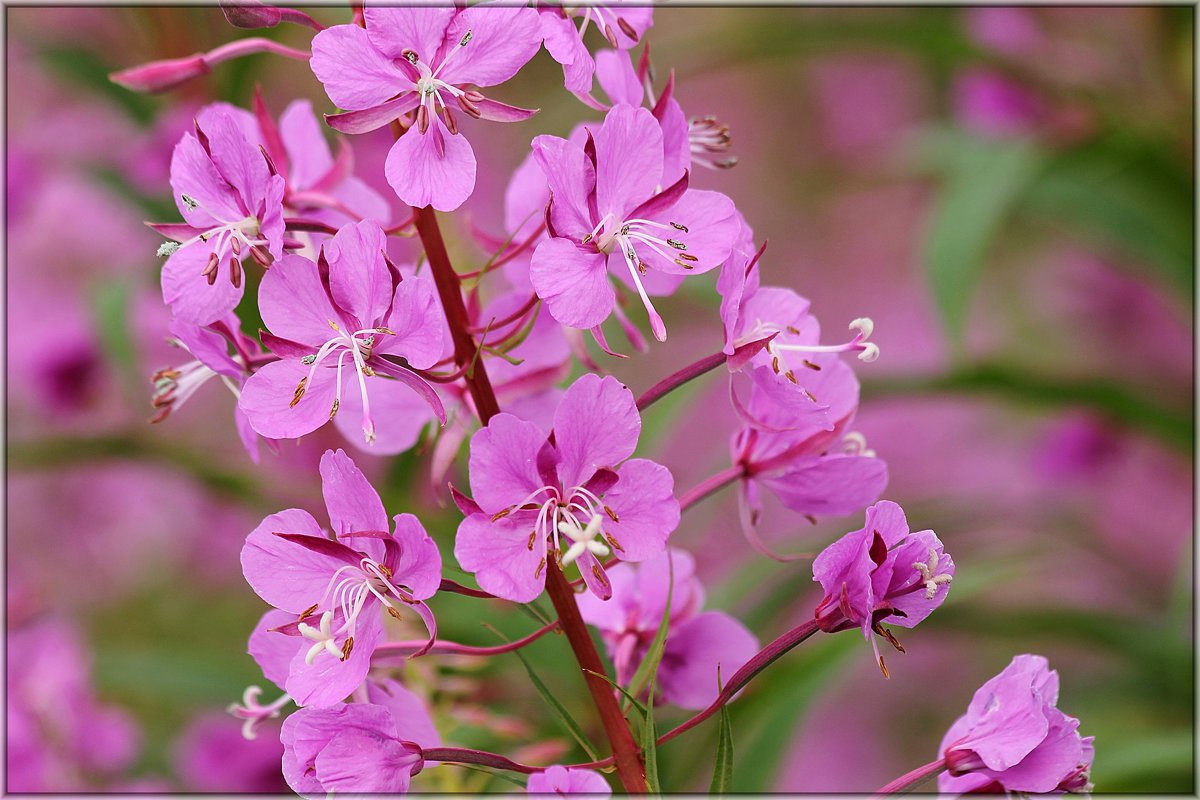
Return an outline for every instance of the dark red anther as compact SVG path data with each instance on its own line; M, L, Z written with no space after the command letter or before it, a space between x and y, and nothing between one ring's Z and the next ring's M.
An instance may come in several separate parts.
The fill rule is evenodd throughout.
M230 257L230 279L231 283L235 289L240 289L242 284L243 271L240 261L235 257Z
M428 109L426 105L422 103L418 110L417 117L417 125L419 133L424 134L429 130L430 120Z
M639 39L636 30L622 17L618 16L617 19L618 26L624 34L635 42Z
M258 264L264 268L269 268L272 262L271 256L259 246L255 245L250 248L250 255Z
M211 253L205 268L201 273L207 280L208 285L212 285L215 283L219 261L219 256L215 253Z
M448 129L451 135L457 135L459 132L456 118L449 106L443 108L444 118Z
M471 90L466 90L462 96L473 103L479 103L486 99L484 95L477 91Z
M617 38L615 32L610 24L605 24L604 29L604 35L613 48L617 48L619 47Z
M470 100L464 95L457 96L457 100L460 107L464 112L473 118L477 119L481 118L481 110Z

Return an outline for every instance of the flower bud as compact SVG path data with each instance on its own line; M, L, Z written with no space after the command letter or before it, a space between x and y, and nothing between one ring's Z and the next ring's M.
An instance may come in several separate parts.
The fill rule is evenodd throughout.
M194 78L208 74L211 70L203 54L195 54L187 57L150 62L142 65L109 74L110 80L119 85L136 92L156 93L170 90Z

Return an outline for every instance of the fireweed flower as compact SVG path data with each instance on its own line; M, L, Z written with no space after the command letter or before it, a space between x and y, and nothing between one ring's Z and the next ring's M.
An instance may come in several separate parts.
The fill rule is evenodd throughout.
M593 770L568 768L556 765L530 775L527 784L527 794L544 795L586 794L598 797L611 797L611 789L604 777Z
M286 180L283 204L288 212L339 227L347 222L372 219L385 226L391 221L391 209L386 199L353 174L354 154L345 138L339 137L336 159L309 100L296 100L289 104L276 121L269 113L260 95L256 95L252 112L224 103L212 103L197 115L203 125L205 116L218 110L229 114L239 125L249 141L268 155L271 167Z
M602 599L611 596L611 585L600 559L614 552L623 560L642 561L661 552L679 520L679 507L673 493L673 478L667 469L646 459L631 459L642 425L632 393L613 378L587 373L567 389L555 413L552 439L538 426L507 413L496 414L471 440L469 470L473 499L458 498L466 517L458 530L454 553L461 567L474 574L482 589L515 602L528 602L541 594L545 583L547 558L559 559L564 566L576 561L588 588Z
M653 8L629 6L618 3L601 6L584 6L572 11L560 6L545 6L538 9L541 33L546 51L563 67L565 88L588 103L597 66L586 46L584 38L590 25L594 26L613 48L627 50L635 46L652 24ZM575 18L581 18L577 28Z
M284 721L281 733L284 778L292 789L302 796L322 796L335 793L402 793L408 790L411 778L424 767L421 747L437 747L440 740L422 701L395 681L388 680L381 683L366 683L367 702L337 705L330 708L301 708Z
M155 423L163 421L175 410L179 408L203 385L213 378L219 378L236 399L240 397L241 389L250 372L248 362L259 350L258 346L242 334L238 318L232 313L213 325L204 327L191 324L177 318L170 323L169 329L172 335L168 342L195 357L192 361L158 370L151 378L154 389L152 402L157 414L150 420ZM235 404L234 417L237 431L244 447L254 464L259 462L258 436L240 406ZM234 344L234 354L228 352L231 340Z
M429 628L432 642L436 627L431 613L422 601L437 592L441 577L441 559L436 545L413 514L396 515L394 533L390 533L387 517L378 495L350 458L340 451L327 451L321 461L322 488L334 536L329 538L309 513L293 508L267 517L247 538L240 557L247 583L269 604L293 615L293 622L264 635L291 636L294 650L284 687L298 705L325 707L338 703L361 684L370 666L370 658L382 634L381 608L398 617L403 609L412 608ZM277 640L256 647L268 649L268 662L284 648ZM267 676L278 682L279 672L275 667Z
M415 391L444 423L444 410L434 390L410 369L432 367L443 354L445 323L431 283L421 276L403 277L389 269L384 253L386 238L381 228L371 220L343 227L324 247L327 273L302 256L288 256L270 269L260 285L259 308L270 333L263 340L281 359L265 365L246 382L240 403L256 432L273 439L296 438L315 430L338 415L344 394L356 393L362 409L357 422L368 445L376 440L376 425L371 403L405 404L388 395ZM394 435L410 447L421 430L404 417L380 415L381 423L402 425L406 433ZM405 363L389 360L388 356L405 359ZM395 380L378 379L380 373Z
M1049 669L1045 657L1029 654L1016 656L1009 665L977 690L966 713L949 728L939 749L949 771L938 776L938 791L949 794L1014 792L1018 793L1089 792L1091 788L1089 775L1094 754L1093 737L1081 737L1078 732L1079 720L1057 709L1059 681L1057 672Z
M250 142L238 124L228 113L217 112L207 116L202 127L198 121L195 134L186 132L173 151L170 173L173 196L186 224L154 225L155 229L172 240L160 247L159 254L168 256L162 272L163 299L179 318L201 326L222 318L236 307L244 291L242 260L251 255L262 266L282 256L284 225L282 205L285 185L283 177L272 174L260 150Z
M903 510L893 501L881 501L867 509L865 526L844 536L821 552L813 561L813 580L821 584L825 595L814 613L818 627L827 633L859 627L870 642L885 678L888 673L872 632L877 633L903 653L903 649L892 633L882 626L882 622L906 628L913 628L944 602L955 573L955 565L932 530L910 533Z
M522 121L536 112L493 101L467 86L486 87L506 82L537 53L542 39L535 10L515 7L466 8L368 7L364 9L366 30L356 25L334 25L313 38L311 68L333 102L348 112L327 117L330 126L345 133L366 133L415 111L414 132L405 133L392 147L385 165L385 175L401 200L410 205L448 211L458 208L473 192L477 165L470 143L459 132L456 110L471 118L505 122Z
M652 114L644 109L620 104L607 113L604 123L582 147L553 136L538 136L532 145L553 197L545 214L550 239L539 244L530 264L530 278L536 293L547 303L554 318L567 327L596 330L614 309L615 295L610 282L610 271L637 291L647 311L655 337L664 342L666 328L648 296L673 292L683 276L702 273L720 265L728 257L738 232L736 211L730 199L716 192L688 189L686 175L664 190L663 132Z
M759 651L757 639L741 623L721 611L702 612L705 591L694 573L694 559L686 552L672 548L636 566L619 564L609 570L614 596L605 602L590 594L577 598L584 621L600 629L616 671L616 682L626 685L647 653L666 610L667 588L672 584L670 619L664 654L655 678L663 700L685 708L703 709L718 697L718 675L728 678Z

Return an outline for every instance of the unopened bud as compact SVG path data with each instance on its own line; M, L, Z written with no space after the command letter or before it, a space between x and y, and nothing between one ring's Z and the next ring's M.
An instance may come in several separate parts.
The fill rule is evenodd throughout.
M156 61L113 73L108 76L111 81L132 91L151 93L168 91L192 79L210 73L211 69L202 54L196 54L188 57Z

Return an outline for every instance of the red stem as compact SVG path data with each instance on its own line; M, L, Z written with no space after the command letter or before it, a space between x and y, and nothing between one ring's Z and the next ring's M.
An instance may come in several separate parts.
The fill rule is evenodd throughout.
M510 261L518 255L528 249L531 244L540 237L545 230L544 221L533 233L512 250L497 258L485 267L459 276L466 279L478 278L499 268Z
M709 477L680 497L679 502L681 511L685 510L726 486L737 481L745 475L745 467L739 463L729 468Z
M475 326L470 329L471 333L482 333L489 329L497 329L521 319L537 304L538 298L536 294L532 294L525 304L523 304L519 310L500 320L493 320L483 327Z
M670 392L682 385L708 372L726 362L728 356L723 352L717 352L683 368L654 385L638 398L637 405L639 411L643 411L652 404Z
M627 792L646 794L647 786L640 753L613 693L601 675L607 674L581 616L573 594L557 564L551 559L547 569L547 587L561 624L584 676L613 751L618 774ZM462 294L459 276L453 271L433 208L414 208L414 222L424 247L455 346L455 358L460 368L475 361L476 345L469 329L469 319ZM483 426L499 412L498 402L483 364L480 360L465 381Z
M426 653L430 654L442 654L480 656L493 656L515 651L536 641L546 634L558 628L560 623L556 620L520 639L497 646L488 647L472 646L438 639ZM375 649L372 661L376 659L404 658L425 648L427 640L413 640L411 641L387 642L380 645Z
M875 796L880 797L909 791L947 768L947 764L944 759L939 759L915 769L895 779L877 791Z

